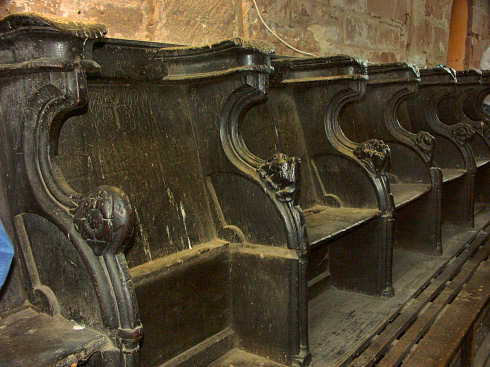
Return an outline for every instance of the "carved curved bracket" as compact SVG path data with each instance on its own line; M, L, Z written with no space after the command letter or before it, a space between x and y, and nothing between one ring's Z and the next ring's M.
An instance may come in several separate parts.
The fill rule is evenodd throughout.
M74 54L66 53L73 58L57 64L50 65L48 69L41 68L34 70L38 74L32 96L27 102L27 112L23 126L23 143L24 162L27 178L36 203L36 209L53 222L65 234L79 253L92 279L105 327L110 330L116 344L122 346L125 366L134 366L133 354L137 352L135 345L141 337L141 324L139 320L137 304L123 251L131 235L134 222L132 207L127 196L117 188L103 186L94 192L85 196L74 191L64 180L51 157L57 142L59 132L67 116L87 104L85 66L91 67L94 63L89 60L82 60L87 39L101 37L106 30L99 27L88 27L72 24L64 25L31 15L6 17L0 24L0 34L10 27L15 31L42 33L48 42L62 43L65 50L72 50ZM72 62L74 68L66 68L64 64ZM126 334L130 335L130 341L126 341Z
M360 144L353 152L356 157L366 164L367 167L374 173L378 175L385 174L390 164L391 156L391 151L388 145L381 140L377 139L371 139L367 141Z
M386 108L384 116L386 127L394 138L400 142L416 148L421 155L426 165L431 165L433 156L435 139L431 134L425 131L420 131L416 134L414 134L403 127L400 123L397 116L398 107L402 102L404 100L410 96L416 94L408 89L404 89L399 91L392 97L388 103L392 108ZM418 68L416 69L418 74L419 74Z
M458 144L463 146L472 138L475 133L475 130L469 125L465 123L457 123L459 124L452 125L451 128L451 134L454 139Z
M103 38L107 31L105 25L93 23L93 24L71 21L67 21L60 19L32 13L26 13L22 14L14 14L7 16L0 21L0 33L5 33L28 28L33 29L51 30L57 32L67 34L79 38L89 39Z
M135 218L133 209L127 195L118 188L109 186L100 186L98 190L87 195L80 201L79 205L74 212L74 222L75 226L78 231L91 247L97 256L103 255L107 253L115 254L123 252L133 232Z
M264 74L250 75L244 79L244 85L233 92L226 101L221 112L220 125L220 138L223 150L230 163L242 174L259 184L270 198L278 211L287 232L288 248L296 250L298 257L298 287L294 289L292 299L297 300L298 320L291 319L291 329L298 329L299 337L299 346L291 346L289 359L305 361L309 358L307 309L307 287L306 270L309 246L306 231L304 217L301 207L295 204L296 196L299 186L300 159L280 153L266 161L253 154L246 145L240 132L240 126L247 111L255 105L265 101L265 89L268 77Z

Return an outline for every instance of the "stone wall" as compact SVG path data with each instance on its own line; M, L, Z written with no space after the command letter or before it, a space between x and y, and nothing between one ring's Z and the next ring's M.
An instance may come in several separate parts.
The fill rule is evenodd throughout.
M282 37L297 48L320 55L347 54L375 62L407 61L422 65L446 64L452 0L256 0L266 22ZM166 43L189 44L201 44L238 36L266 40L274 44L278 53L289 55L298 55L277 41L261 24L251 0L36 0L0 0L0 17L14 12L31 11L51 15L104 23L108 28L110 37L157 41ZM467 66L478 66L481 53L489 44L489 0L469 0L470 4L470 23L467 41Z

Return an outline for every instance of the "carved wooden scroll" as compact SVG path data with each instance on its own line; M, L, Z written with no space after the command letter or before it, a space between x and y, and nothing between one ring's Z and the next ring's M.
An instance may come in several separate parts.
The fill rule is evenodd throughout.
M127 196L119 188L101 187L97 192L86 194L76 192L66 184L51 156L56 153L58 134L66 117L80 109L87 103L86 88L86 70L97 70L98 66L91 58L92 44L106 33L105 27L71 22L64 22L31 14L7 16L0 22L0 39L7 40L8 53L3 54L0 66L0 73L14 76L17 89L14 93L21 93L22 85L31 85L30 95L18 94L23 108L12 113L19 120L13 121L9 134L18 134L14 140L22 144L15 148L23 161L13 158L19 173L16 177L25 180L11 199L17 205L11 209L13 213L34 212L47 218L63 232L83 259L85 267L95 288L105 330L112 340L116 349L106 351L117 355L108 364L135 366L142 332L137 306L124 255L124 250L131 235L134 223L133 210ZM20 241L25 240L22 221L17 221ZM35 47L41 38L44 47ZM15 49L23 49L27 52L17 53Z

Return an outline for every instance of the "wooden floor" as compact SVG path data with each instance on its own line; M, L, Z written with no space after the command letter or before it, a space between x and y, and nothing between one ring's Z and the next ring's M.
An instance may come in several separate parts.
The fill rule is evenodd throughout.
M490 265L487 261L490 245L488 237L490 214L490 209L482 210L476 218L475 230L467 232L456 226L444 226L443 231L444 256L431 256L395 248L393 273L396 296L389 298L382 298L345 291L331 287L310 301L310 346L313 357L311 367L375 366L379 367L398 366L418 367L417 360L419 354L437 354L429 342L430 336L449 323L436 322L440 318L444 319L444 312L455 308L464 292L460 292L464 284L476 283L488 283ZM228 367L251 366L278 367L279 365L266 359L257 357L238 349L234 349L208 367ZM467 327L467 321L462 320L460 327ZM438 353L444 355L448 347ZM490 292L490 283L484 292ZM484 300L486 294L480 294ZM450 339L453 343L457 338Z

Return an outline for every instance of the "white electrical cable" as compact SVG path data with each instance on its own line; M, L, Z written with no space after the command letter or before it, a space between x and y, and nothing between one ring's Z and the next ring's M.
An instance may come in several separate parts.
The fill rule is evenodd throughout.
M257 12L257 14L260 20L266 29L282 43L287 47L291 49L296 52L309 56L318 57L315 54L300 50L291 45L280 37L278 34L267 25L262 16L258 6L257 5L256 0L252 0Z

